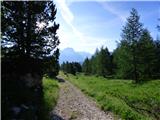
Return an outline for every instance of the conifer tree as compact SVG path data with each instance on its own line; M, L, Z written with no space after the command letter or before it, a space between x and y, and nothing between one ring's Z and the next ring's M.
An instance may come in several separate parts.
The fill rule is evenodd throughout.
M97 57L97 62L98 60L97 66L98 64L97 73L98 75L102 76L106 77L104 76L110 75L111 71L111 63L110 54L107 48L104 48L102 47Z
M54 59L57 59L58 52L53 52L51 51L56 51L59 40L57 35L56 34L57 29L59 28L59 24L56 24L55 21L56 9L54 3L51 1L20 1L22 2L17 1L13 1L11 2L7 1L3 1L2 4L2 39L1 44L3 56L2 62L5 58L5 60L10 60L12 63L16 61L20 61L16 63L17 69L16 71L20 71L24 73L32 71L30 66L32 66L32 69L35 68L35 71L42 70L42 68L37 68L37 66L41 66L46 67L42 65L44 59L46 61L47 57L54 57ZM36 64L39 63L39 65L35 66L34 65ZM21 68L22 66L26 68L25 69ZM55 63L53 64L57 64L59 63Z
M1 59L2 71L1 76L2 74L2 100L3 106L2 119L8 120L15 119L21 119L25 120L26 119L30 120L45 119L43 115L41 110L43 106L42 78L44 73L54 76L58 74L59 65L58 64L59 50L56 48L59 44L59 40L56 32L59 27L59 24L56 24L55 21L56 10L55 5L52 1L1 1L1 23L2 27L1 32L1 45L2 55ZM12 109L17 107L20 111L15 113L16 110L13 111Z
M86 75L91 74L91 69L90 60L87 58L86 58L83 63L82 68L82 70Z
M121 46L125 49L127 49L123 51L126 52L126 57L123 57L124 61L124 68L125 66L129 66L127 71L131 71L133 75L134 76L132 76L136 83L139 82L139 76L138 63L137 58L138 60L138 46L137 46L139 41L141 37L143 28L142 27L142 23L139 22L140 16L138 14L137 10L133 8L130 13L130 15L127 20L126 25L123 27L122 34ZM129 58L126 58L127 56L131 58L128 60L127 59ZM127 62L128 61L128 62L125 63L125 58ZM121 67L120 69L122 69Z
M140 70L140 78L143 79L148 79L153 77L151 76L155 73L153 72L156 61L155 46L152 38L148 30L146 29L144 29L141 37L138 43L138 48L139 50L138 57L139 55L138 59L139 63L138 67Z

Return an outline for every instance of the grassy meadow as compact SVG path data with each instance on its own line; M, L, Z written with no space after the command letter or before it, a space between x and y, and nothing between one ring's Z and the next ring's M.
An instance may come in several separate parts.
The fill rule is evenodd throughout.
M102 110L107 111L111 111L116 114L120 116L122 119L131 120L149 120L160 119L160 80L154 80L150 81L140 84L133 84L131 80L127 80L107 79L102 77L90 76L85 76L81 74L74 76L70 74L66 75L65 75L61 73L61 75L74 84L79 88L86 94L94 99L98 104L101 108Z
M59 90L58 82L56 80L48 78L44 78L43 81L43 91L44 95L43 98L44 104L42 110L43 110L42 113L46 115L42 115L44 116L47 117L43 119L47 120L51 119L49 118L49 114L53 109L57 102Z

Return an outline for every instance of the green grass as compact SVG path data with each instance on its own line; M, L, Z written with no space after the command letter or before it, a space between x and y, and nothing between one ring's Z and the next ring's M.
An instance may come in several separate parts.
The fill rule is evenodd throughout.
M43 95L44 107L42 109L44 110L42 111L45 117L44 119L47 120L51 119L49 118L49 114L56 104L58 96L59 87L58 86L58 82L56 80L48 78L44 78L43 81Z
M152 81L154 80L141 84L133 84L131 80L122 80L110 79L106 79L102 77L90 76L85 76L81 74L80 74L76 76L70 75L67 76L69 77L62 75L67 79L77 86L78 87L86 94L94 99L100 106L104 111L111 111L116 114L120 116L122 119L131 120L145 120L160 119L160 80Z

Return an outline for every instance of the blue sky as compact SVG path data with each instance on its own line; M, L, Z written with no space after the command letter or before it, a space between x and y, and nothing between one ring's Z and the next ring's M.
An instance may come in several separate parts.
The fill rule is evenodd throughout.
M160 17L160 2L156 1L155 2L147 1L125 1L121 2L117 1L113 1L113 2L105 0L55 0L56 5L57 9L56 21L60 24L60 27L57 33L60 39L60 43L59 47L61 50L65 48L70 47L74 49L76 51L85 51L93 54L95 52L96 48L100 48L102 46L107 47L111 52L115 49L117 45L117 41L121 39L120 35L122 30L122 26L124 26L126 21L126 18L130 15L130 11L133 7L137 9L140 16L140 22L144 23L144 28L146 28L150 31L153 38L156 39L156 37L158 33L156 27L158 23L158 17Z

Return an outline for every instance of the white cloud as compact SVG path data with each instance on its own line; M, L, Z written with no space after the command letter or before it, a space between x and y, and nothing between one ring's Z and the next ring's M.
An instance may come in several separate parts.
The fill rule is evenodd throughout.
M78 48L79 44L80 43L81 43L85 44L86 42L82 33L76 29L74 25L72 23L74 19L74 15L73 14L70 10L67 4L66 5L66 1L64 0L58 1L60 0L56 0L57 6L60 11L62 17L67 24L72 30L72 33L64 32L63 28L60 29L63 29L58 31L61 43L60 46L60 47L64 48L62 47L76 47L76 49ZM76 41L76 45L75 43L75 40L78 41L78 44Z
M77 47L78 51L88 51L93 54L95 52L96 48L101 48L102 46L106 47L111 51L112 51L115 49L112 47L116 45L115 41L109 38L105 38L93 37L88 36L84 39L86 39L86 42L85 43L81 42L78 47L78 49Z
M66 23L70 26L73 31L73 33L80 37L82 36L80 32L74 27L72 23L74 19L74 15L73 14L69 8L67 3L66 0L63 0L59 1L61 0L56 0L57 6L60 11L61 15Z
M63 49L67 47L71 47L75 49L77 51L86 51L92 53L94 53L96 49L96 48L100 48L102 46L107 47L105 46L109 41L110 45L111 46L106 46L110 49L108 50L113 50L112 46L116 43L115 42L108 39L108 40L103 38L93 37L85 35L76 28L73 24L74 19L74 15L69 8L69 5L73 2L75 2L72 0L57 0L55 1L58 9L59 10L62 17L64 21L65 21L72 31L68 31L64 30L63 25L62 23L61 26L59 30L58 31L58 35L60 39L60 49ZM77 0L80 1L82 0ZM97 1L99 0L95 0Z
M69 22L73 21L74 17L72 13L66 3L66 0L55 0L56 3L58 8L59 9L64 20L68 23L71 23Z
M127 12L123 12L117 9L112 6L108 5L108 3L100 3L105 10L106 8L106 10L114 15L115 15L124 23L126 20L126 18L128 14L127 13L129 12L125 13Z
M58 34L60 38L61 43L60 46L59 46L61 50L65 48L70 47L77 51L84 51L89 52L93 54L95 52L96 48L100 48L102 46L106 47L107 44L109 46L107 46L110 51L113 51L114 48L112 47L116 45L116 44L113 39L107 38L108 39L104 38L95 37L87 36L83 36L84 38L84 40L79 40L79 37L70 32L64 32L63 30L59 30Z

